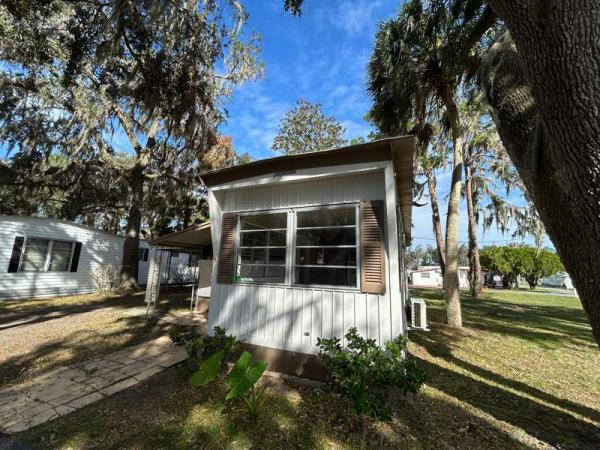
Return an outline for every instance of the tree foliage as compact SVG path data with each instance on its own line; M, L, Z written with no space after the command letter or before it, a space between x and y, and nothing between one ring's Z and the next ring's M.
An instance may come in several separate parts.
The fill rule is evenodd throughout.
M319 151L342 146L347 142L343 139L344 128L335 118L326 116L322 113L320 104L313 104L305 100L298 100L296 106L286 114L279 124L279 131L273 142L273 149L287 155L301 153Z
M215 129L224 118L223 101L235 86L260 74L262 67L257 61L259 40L254 34L246 40L240 39L240 31L247 15L240 2L194 1L183 0L123 2L117 0L80 2L55 0L45 3L33 1L39 8L19 7L12 3L0 5L0 52L3 68L0 77L0 139L9 150L17 152L29 161L28 173L45 178L50 174L59 179L67 173L103 174L110 170L128 187L127 210L127 230L122 266L124 283L134 283L137 275L137 254L144 200L152 180L168 177L185 190L191 190L195 175L206 163L204 156L210 148L220 145ZM58 152L70 161L58 171L48 165L50 156ZM129 149L131 154L124 158L121 153Z
M536 287L540 278L547 277L558 272L565 271L559 257L556 253L546 249L539 250L529 246L490 246L483 249L481 253L481 259L483 267L488 270L502 273L505 287L511 287L517 285L519 276L526 279L532 290Z

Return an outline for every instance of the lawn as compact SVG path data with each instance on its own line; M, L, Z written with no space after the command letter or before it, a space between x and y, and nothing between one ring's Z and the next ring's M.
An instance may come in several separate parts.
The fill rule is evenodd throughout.
M535 448L600 449L600 355L578 300L570 297L502 291L486 291L482 300L463 298L465 329L457 332L443 325L443 305L439 290L419 290L412 293L428 300L431 332L410 332L410 350L429 372L429 381L419 394L409 402L394 397L395 414L392 421L385 423L354 415L349 404L334 394L269 378L270 392L265 412L256 424L249 421L235 403L224 405L222 401L223 383L197 390L186 383L182 367L172 368L135 387L64 417L15 436L35 448L59 449L116 448L152 449L178 448L466 448L506 449Z
M0 387L25 381L58 366L70 364L107 354L145 341L164 334L169 326L155 319L145 320L144 292L128 295L111 295L89 294L45 299L0 301ZM161 293L158 307L163 311L177 312L189 308L189 288L169 290Z

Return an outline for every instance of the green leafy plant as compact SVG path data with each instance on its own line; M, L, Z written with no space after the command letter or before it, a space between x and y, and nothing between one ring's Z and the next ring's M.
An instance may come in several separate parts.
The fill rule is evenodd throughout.
M226 401L241 397L247 412L253 419L257 418L260 413L266 397L264 388L256 388L256 383L261 377L266 369L267 364L263 362L251 360L251 356L248 352L244 352L235 363L233 368L227 378L229 389L225 397ZM203 386L215 380L218 376L222 366L221 363L226 355L223 349L204 360L197 372L190 377L189 382L194 386Z
M236 348L242 341L237 340L235 336L226 334L226 329L218 326L213 328L213 336L205 336L202 342L201 357L205 358L221 350L224 352L224 360L228 361L234 352Z
M222 350L223 352L223 362L228 361L241 341L238 341L236 337L232 335L227 335L225 329L217 326L213 328L213 336L201 336L195 327L185 332L175 327L169 331L169 335L172 341L177 345L184 346L188 354L193 360L194 364Z
M197 372L192 375L189 380L190 384L197 387L203 386L215 380L219 373L222 360L224 356L223 350L222 350L205 359Z
M328 369L330 386L353 401L355 410L358 414L366 414L384 420L389 419L391 410L386 401L389 388L399 388L404 394L417 392L427 377L425 372L407 352L405 339L402 335L387 343L385 350L378 345L374 339L364 339L358 332L356 328L350 328L346 335L347 347L342 347L340 339L336 337L325 339L319 338L317 342L320 358Z
M242 397L246 409L250 416L254 418L258 417L264 403L265 397L265 388L256 388L255 384L260 379L267 367L266 363L258 361L251 362L251 356L248 352L244 352L236 362L228 377L228 381L230 388L226 396L226 400L231 400L240 396Z

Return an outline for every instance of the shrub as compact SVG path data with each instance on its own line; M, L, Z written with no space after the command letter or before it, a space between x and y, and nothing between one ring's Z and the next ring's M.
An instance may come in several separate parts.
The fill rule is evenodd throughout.
M118 267L109 264L107 265L102 265L98 267L91 272L91 275L95 283L97 292L102 294L109 293L116 289L118 285L119 279L119 272Z
M330 386L353 401L356 412L360 414L366 414L381 419L388 419L391 414L391 409L386 402L387 395L390 388L399 388L403 394L416 393L426 379L425 371L407 353L405 340L403 336L399 336L387 344L385 349L379 347L374 339L366 339L360 336L356 328L350 328L345 336L348 343L346 348L342 347L340 339L335 337L327 339L318 338L317 344L320 350L318 355L329 371L329 382Z
M242 342L232 335L227 335L225 329L217 326L213 328L213 336L203 336L198 333L196 327L184 332L177 328L174 328L169 331L169 335L172 341L177 345L184 346L189 356L197 360L203 360L219 351L223 351L223 361L228 361L236 348Z
M213 328L213 336L205 336L202 344L201 357L205 358L221 350L224 352L224 361L228 361L236 348L242 341L238 341L236 337L232 335L227 335L225 329L218 326Z

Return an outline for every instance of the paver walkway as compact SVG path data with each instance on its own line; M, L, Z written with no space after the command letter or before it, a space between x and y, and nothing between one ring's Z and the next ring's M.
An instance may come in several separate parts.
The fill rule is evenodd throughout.
M13 433L25 430L58 417L68 414L82 407L134 385L169 367L186 359L187 354L184 348L174 346L168 337L164 336L102 357L71 365L57 368L27 383L0 390L0 432Z

